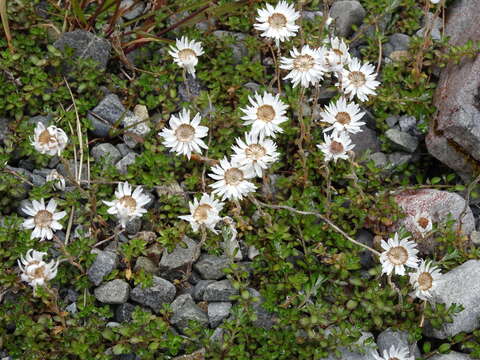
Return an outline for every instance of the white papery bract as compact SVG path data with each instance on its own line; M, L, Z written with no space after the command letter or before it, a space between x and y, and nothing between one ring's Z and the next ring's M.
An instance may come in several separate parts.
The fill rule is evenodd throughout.
M194 152L201 154L202 152L201 148L205 149L209 148L202 139L208 134L208 127L202 126L200 125L201 117L198 112L190 122L190 111L184 108L177 116L171 115L169 123L171 129L165 128L159 134L164 140L163 145L171 149L171 151L181 155L186 155L189 160L193 151Z
M241 168L251 172L251 171L255 172L256 176L261 177L263 174L263 170L268 168L278 159L279 155L276 144L272 140L263 138L263 137L249 133L245 137L245 143L242 139L238 138L236 140L237 145L233 145L232 149L235 153L232 157L232 161L240 164Z
M244 126L252 125L251 133L255 135L271 137L275 137L275 134L283 132L283 130L279 125L288 120L286 113L288 106L280 100L279 95L274 96L266 92L261 96L257 93L255 93L254 97L248 97L251 105L240 110L246 114L240 118L244 121Z
M325 53L325 66L328 71L333 72L340 72L351 62L351 57L349 53L349 49L345 42L337 37L335 37L330 39L330 47Z
M189 40L187 37L183 37L180 39L176 39L176 46L172 45L169 54L174 58L174 62L179 66L184 69L194 77L195 77L195 67L198 62L198 56L202 56L204 52L201 43L193 40Z
M431 0L429 1L433 4L437 4L440 3L441 0Z
M376 95L375 89L381 84L375 80L376 76L375 69L371 64L367 63L363 64L357 59L353 58L348 65L348 69L344 69L341 74L341 85L346 95L348 95L351 101L356 96L361 101L367 101L369 95Z
M413 219L415 229L416 229L419 234L423 237L429 232L433 229L433 225L431 217L428 214L424 213L418 212Z
M413 295L418 298L422 300L427 300L431 299L434 293L440 279L441 279L442 275L439 269L430 262L422 260L421 264L415 272L410 273L410 282L414 289Z
M295 36L299 28L300 27L294 23L300 17L300 13L295 10L294 6L282 0L278 2L274 8L271 4L266 4L266 9L258 9L258 15L256 18L257 23L253 25L256 30L262 31L261 36L275 40L277 47L279 47L280 43L291 37Z
M194 232L197 232L200 226L203 225L209 229L217 235L217 231L215 228L216 224L221 220L221 218L218 213L223 209L224 203L216 200L214 196L204 193L199 202L195 197L194 201L189 203L190 215L179 216L179 218L189 222Z
M31 143L34 147L36 151L40 152L41 154L45 154L53 156L56 155L60 155L66 146L68 142L68 137L65 132L61 129L57 127L52 125L46 128L42 122L38 122L34 131L34 135L33 139Z
M322 47L317 49L313 49L306 45L302 47L300 52L295 48L292 49L290 53L291 58L283 57L280 60L281 63L280 68L286 70L290 70L289 74L284 79L291 79L294 88L299 84L306 88L317 83L322 79L323 75L327 70L324 66L325 58L325 49Z
M212 167L213 172L208 175L217 182L208 185L215 190L211 193L221 195L223 200L227 199L232 200L241 200L246 195L256 190L256 186L248 180L255 176L254 175L253 171L243 170L241 169L241 165L235 162L230 162L225 158L220 160L220 164Z
M348 159L348 151L352 150L355 145L351 143L351 140L348 134L344 132L339 133L334 133L331 135L325 135L325 143L317 146L324 154L324 160L327 162L332 160L336 163L338 159Z
M17 259L19 268L22 272L21 277L22 281L26 282L35 289L38 286L43 286L48 281L52 280L56 276L59 262L53 260L48 263L44 262L43 257L48 253L37 251L33 249L29 249L24 258L22 255L19 261Z
M66 211L55 212L57 205L56 201L52 199L49 201L47 206L45 206L44 198L39 201L35 200L32 201L31 205L27 205L22 208L22 211L31 217L23 222L22 226L27 229L34 229L31 234L31 238L39 238L41 242L46 239L52 240L54 231L62 229L62 225L57 221L66 216Z
M46 177L46 181L48 182L52 181L54 188L58 189L56 190L64 191L66 186L66 182L65 178L56 170L54 168Z
M400 360L415 360L414 356L409 356L410 352L408 348L399 346L398 348L393 345L392 345L389 350L384 350L383 353L383 357L378 355L377 355L375 351L373 354L376 360L393 360L391 359Z
M360 121L365 114L356 103L348 103L344 97L342 97L335 103L330 103L320 115L323 121L331 124L331 126L323 130L325 132L332 130L335 132L341 132L345 131L354 134L362 131L360 126L365 125L365 122Z
M390 275L395 273L399 275L405 275L405 266L415 269L418 268L419 259L417 257L418 249L416 249L416 243L408 240L408 237L400 240L397 232L393 238L388 239L388 242L381 240L381 245L384 250L381 254L380 259L382 266L382 273Z
M132 193L132 186L127 182L118 184L115 194L115 199L112 201L103 201L103 203L109 206L108 213L114 215L118 218L120 224L124 229L127 222L135 218L140 217L148 211L143 207L150 202L150 198L144 194L141 186L138 186Z

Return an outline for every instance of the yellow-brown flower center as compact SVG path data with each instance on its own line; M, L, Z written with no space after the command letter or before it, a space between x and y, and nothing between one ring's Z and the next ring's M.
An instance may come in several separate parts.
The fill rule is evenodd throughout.
M294 59L293 64L294 68L299 71L304 72L305 72L314 67L315 61L313 57L309 55L300 55Z
M136 209L137 203L135 199L131 196L127 195L119 199L120 204L131 211L133 211Z
M37 212L37 213L34 217L34 222L36 226L38 226L42 228L49 227L53 219L53 214L50 212L46 210L41 210Z
M406 249L404 247L400 246L395 246L397 247L393 247L387 252L387 256L390 262L394 265L402 265L406 263L408 259L408 253Z
M357 71L353 71L348 74L348 78L352 84L356 87L360 87L364 85L366 83L366 79L365 75L361 72Z
M187 61L191 59L192 58L196 57L196 53L192 49L186 48L188 49L183 49L178 52L178 56L181 61Z
M51 142L55 142L56 140L55 136L51 135L49 131L46 129L40 133L38 140L39 143L43 145L47 145Z
M257 118L265 122L272 122L275 117L275 112L274 108L270 105L261 105L257 110Z
M429 290L432 286L433 282L433 278L430 273L426 272L423 272L418 278L418 282L420 290L424 291Z
M334 154L339 154L343 152L344 152L344 147L342 143L336 141L332 141L330 145L330 152Z
M224 176L226 184L229 185L238 185L244 178L243 172L240 169L236 168L231 168L226 171Z
M209 215L209 213L212 209L212 207L210 205L206 204L200 204L195 210L193 215L194 219L198 222L207 220Z
M44 270L44 266L40 266L42 267L38 267L34 270L33 277L36 278L44 278L45 276Z
M175 137L176 135L178 141L183 142L189 142L193 140L195 133L195 129L191 125L185 124L181 124L175 131Z
M339 56L343 56L344 54L340 49L336 48L331 50L335 53L335 54Z
M251 144L245 149L245 153L247 157L254 160L258 160L262 158L266 153L266 149L262 146L258 144Z
M268 18L268 22L271 27L275 29L279 29L283 28L287 24L287 20L285 16L282 14L278 13L274 13Z
M346 112L338 112L336 116L335 117L336 121L343 125L349 124L351 120L351 116Z
M430 220L424 217L420 217L417 222L420 227L424 229L426 229L428 226L430 221L428 221Z

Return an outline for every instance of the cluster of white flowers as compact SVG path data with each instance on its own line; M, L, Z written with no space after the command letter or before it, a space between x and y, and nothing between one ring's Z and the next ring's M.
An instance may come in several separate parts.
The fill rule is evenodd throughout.
M43 256L48 255L44 252L35 251L34 249L29 249L26 254L24 258L22 255L18 263L19 267L22 272L21 277L22 281L24 281L34 288L45 285L46 282L52 279L56 276L59 262L53 260L47 263L43 260Z

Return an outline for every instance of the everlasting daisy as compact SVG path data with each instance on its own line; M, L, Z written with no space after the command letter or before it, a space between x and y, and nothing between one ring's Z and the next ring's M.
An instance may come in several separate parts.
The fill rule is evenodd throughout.
M246 169L248 171L254 171L258 177L262 176L264 170L268 168L274 162L278 159L279 155L276 144L272 140L257 136L258 135L247 134L245 138L245 142L238 138L236 139L237 145L233 145L232 149L235 153L232 157L232 161L239 163L242 169Z
M380 82L376 81L375 79L377 75L374 68L371 64L366 63L362 65L358 59L353 58L348 65L348 70L344 69L341 76L342 82L342 86L345 92L349 96L351 101L356 96L361 101L367 101L369 95L376 95L375 89L379 86Z
M293 36L297 33L299 26L294 23L300 17L300 13L295 10L294 6L282 0L274 7L270 4L266 4L266 9L258 9L258 15L256 18L257 23L253 25L256 30L262 31L261 37L271 38L275 40L277 47L279 47L280 42L282 42Z
M141 186L139 186L132 192L132 186L127 182L118 184L118 188L115 192L115 199L112 201L103 201L109 208L107 212L112 215L116 215L122 227L125 227L127 222L135 218L140 217L148 211L142 207L150 202L150 198L144 194Z
M201 43L193 40L189 40L187 37L183 37L180 39L176 39L176 46L171 46L169 53L174 59L174 62L179 66L184 69L194 77L195 77L195 67L198 62L198 56L202 56L204 52Z
M65 178L56 170L54 169L47 175L46 180L48 182L52 182L54 187L58 190L63 191L64 191L66 186L66 182Z
M164 128L159 135L164 138L163 145L171 149L172 152L186 155L189 160L192 152L202 153L201 148L207 149L208 147L201 138L207 136L208 131L208 127L199 125L201 120L201 116L198 112L190 122L190 110L183 109L178 115L179 116L172 115L169 122L171 129Z
M399 240L398 233L395 233L394 238L388 239L388 242L381 240L381 246L385 251L381 253L380 260L382 264L382 273L389 275L393 273L400 275L405 275L405 266L416 269L418 266L419 259L417 257L418 250L416 248L416 243L408 240L409 237Z
M286 70L290 70L289 74L284 79L291 79L294 88L299 84L303 87L307 87L311 84L313 85L320 81L326 71L324 64L324 60L325 56L324 52L324 48L313 49L306 45L304 45L300 52L295 48L290 52L291 58L283 57L280 59L281 63L280 68Z
M375 351L373 354L376 360L414 360L414 356L410 356L410 352L408 348L406 347L400 347L400 345L397 349L393 344L388 351L384 349L383 356L383 357L377 355Z
M335 37L330 39L330 46L329 50L325 52L325 65L328 70L332 72L342 71L346 65L350 64L351 58L348 47L345 42L337 37Z
M277 132L281 133L283 130L279 125L289 119L285 116L288 106L280 100L279 95L274 96L266 92L261 96L256 93L253 98L249 97L250 105L240 111L246 114L240 118L244 120L244 125L252 125L251 134L263 136L274 137Z
M33 200L31 204L22 208L22 211L32 217L23 222L22 226L27 229L34 229L31 234L31 239L39 237L41 242L45 239L52 240L54 231L62 229L62 225L57 221L66 216L66 211L55 212L57 205L54 199L51 199L46 207L45 205L44 198L39 201Z
M209 186L213 188L213 193L222 196L222 200L228 199L239 200L243 199L243 196L255 191L257 187L247 179L254 177L254 172L239 168L242 166L235 162L231 163L225 158L220 161L220 165L217 165L212 168L213 173L209 174L210 177L217 181Z
M423 237L429 232L432 230L433 226L432 220L430 216L427 214L418 212L413 219L415 227L419 234Z
M35 251L34 249L29 249L26 254L25 257L21 256L21 258L18 262L19 267L22 272L21 277L22 281L26 282L35 289L38 286L42 286L48 281L53 279L56 275L59 262L53 260L48 263L44 262L43 257L48 254L44 252Z
M347 103L347 100L342 96L337 102L327 105L325 111L320 114L322 121L329 123L333 125L323 130L326 132L332 130L335 132L340 132L345 131L354 134L362 131L360 127L366 123L361 121L360 121L365 114L356 103Z
M347 133L344 132L340 133L334 133L330 136L325 134L325 143L317 146L324 154L324 160L327 162L334 159L335 164L338 159L348 159L348 154L347 152L353 149L355 145L351 143L351 140Z
M42 154L55 155L60 155L66 146L68 139L67 135L63 130L52 125L45 129L44 123L38 122L34 131L34 136L32 144L36 150Z
M225 204L217 200L213 197L215 196L204 193L199 202L195 197L194 201L189 203L189 206L191 214L189 215L180 216L180 218L189 222L194 232L197 232L200 226L204 225L217 235L217 231L215 228L216 224L221 220L219 213L222 209Z
M438 284L438 282L442 275L440 271L436 266L432 266L432 262L422 261L416 272L410 273L410 283L415 289L413 294L418 298L423 300L427 300L431 298Z

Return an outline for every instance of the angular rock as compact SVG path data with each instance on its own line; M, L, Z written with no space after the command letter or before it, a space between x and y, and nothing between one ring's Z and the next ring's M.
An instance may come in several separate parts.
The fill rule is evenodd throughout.
M415 137L409 134L393 128L386 131L385 135L392 143L396 145L396 147L402 150L412 153L417 149L418 145L418 139Z
M217 280L226 276L223 270L229 266L230 262L229 258L205 254L203 254L199 259L193 266L196 271L201 275L203 279L210 280Z
M5 118L0 118L0 145L4 144L5 140L10 132L9 125L9 120Z
M195 301L202 301L204 292L208 285L215 282L214 280L199 280L195 285L193 289L192 296Z
M205 326L208 324L208 318L204 311L197 306L193 300L190 294L185 294L177 297L171 306L173 313L171 320L171 323L177 327L181 331L188 327L188 321L196 321Z
M338 349L341 353L341 357L338 357L334 354L328 356L325 360L376 360L377 352L374 347L374 343L365 344L368 339L373 339L373 335L368 332L364 332L358 340L354 345L355 347L360 348L357 352L354 348L351 350L345 347L342 347Z
M132 318L132 314L135 310L136 306L130 303L126 302L117 307L115 311L115 320L120 323L123 322L127 322L131 320Z
M412 159L412 155L407 153L401 152L395 152L388 155L388 160L389 168L395 168L406 163L410 162Z
M151 287L144 288L140 285L136 286L130 293L130 299L136 302L149 307L153 310L158 312L161 308L163 304L170 304L174 299L176 292L175 286L173 284L166 280L157 276L153 276L153 286Z
M230 301L230 297L234 295L238 295L239 291L232 286L229 280L223 280L221 281L217 281L210 284L205 288L203 296L203 301L209 301L226 302Z
M94 294L98 301L108 304L122 304L127 301L129 296L130 288L129 284L125 281L121 279L116 279L103 284L94 290Z
M125 115L132 115L132 113L127 111L116 94L107 94L95 108L88 113L87 118L91 121L94 128L92 131L96 136L103 137L107 137L112 125L120 121Z
M208 304L208 317L211 329L217 327L223 320L229 316L232 305L230 302L212 302Z
M159 271L159 269L154 262L150 259L146 257L142 256L138 257L135 263L134 271L137 272L141 270L143 270L147 273L153 274L157 274Z
M95 249L96 250L92 250L92 253L96 253L97 255L91 267L87 270L87 274L90 280L97 286L102 282L104 277L111 273L118 265L118 257L115 253L108 251L103 251Z
M165 250L160 261L159 266L160 270L165 278L170 280L179 279L183 277L189 264L196 261L201 253L197 249L198 243L184 235L181 243L177 244L174 250L170 253Z
M430 358L432 360L472 360L472 359L469 355L453 351L449 352L451 353L445 354L441 354L435 355Z
M417 129L417 121L415 117L406 115L405 116L401 116L399 119L399 123L400 129L402 132L408 133L411 135L417 136L421 134L420 133Z
M370 155L369 158L371 160L374 162L376 167L379 168L383 168L387 165L388 161L387 156L382 152L377 152Z
M180 98L181 102L192 102L195 98L199 96L201 91L202 87L198 79L197 78L193 78L190 74L187 74L187 80L186 84L185 81L181 82L178 86L178 91Z
M141 229L142 223L142 219L139 217L129 220L126 224L125 229L125 230L128 235L134 235L138 233Z
M366 15L366 11L358 1L336 1L332 6L330 10L330 15L335 21L335 26L336 32L339 36L344 37L348 37L352 32L352 25L356 25L359 26L362 22Z
M133 153L128 153L128 154L115 164L115 166L121 175L122 174L127 174L128 170L128 166L134 164L135 160L138 155L139 154Z
M378 139L375 131L365 126L362 126L362 131L358 133L354 134L350 134L350 139L351 137L352 143L356 146L352 149L357 157L361 157L368 149L371 153L380 152L380 143Z
M409 343L408 338L408 332L404 331L394 331L391 329L386 329L378 335L376 342L378 347L378 352L382 355L384 350L389 350L392 345L398 348L409 348L409 356L413 356L417 358L421 357L421 354L416 342L412 343Z
M119 161L122 157L119 150L115 146L110 143L102 143L97 145L96 145L91 149L91 153L93 157L96 161L100 161L102 158L108 164L114 164Z
M121 3L121 8L124 9L129 9L122 14L122 15L125 19L130 20L134 19L142 14L145 9L145 3L141 1L140 2L132 0L122 0Z

